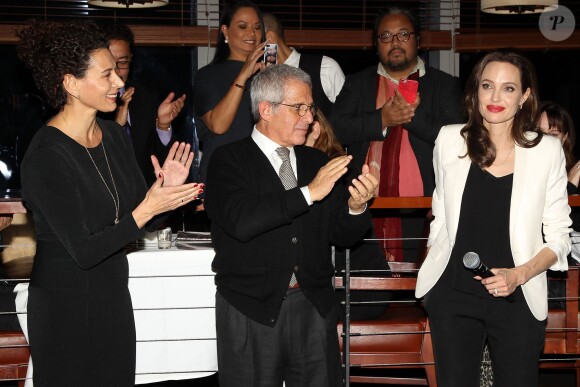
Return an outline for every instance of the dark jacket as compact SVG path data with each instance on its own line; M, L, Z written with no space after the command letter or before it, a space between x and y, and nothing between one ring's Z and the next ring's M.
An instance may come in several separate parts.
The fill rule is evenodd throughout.
M334 270L331 260L331 243L349 246L361 238L370 225L369 211L355 216L349 215L347 203L348 194L342 185L337 184L331 194L321 201L309 206L299 188L285 190L278 175L267 158L251 137L220 147L215 152L209 164L205 208L212 223L212 235L216 256L212 264L218 291L235 308L250 318L265 325L274 326L293 271L295 271L301 289L323 317L337 304L332 284ZM323 153L312 148L299 146L295 148L297 163L298 187L304 186L311 182L320 168L329 160Z
M431 196L434 189L434 175L432 163L432 157L435 140L442 126L449 124L459 123L463 122L461 111L461 93L459 79L436 69L426 66L426 72L424 76L419 78L419 92L421 100L420 104L411 123L404 125L409 133L409 140L417 160L423 182L425 196ZM339 141L347 148L349 154L354 155L353 164L360 169L364 162L369 149L370 141L383 141L381 113L376 107L377 73L377 66L373 66L347 78L333 108L330 118Z

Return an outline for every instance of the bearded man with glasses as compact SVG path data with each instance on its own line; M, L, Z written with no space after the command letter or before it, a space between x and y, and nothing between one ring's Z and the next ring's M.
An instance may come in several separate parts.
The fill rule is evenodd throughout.
M420 24L417 18L409 9L394 5L381 10L375 20L373 35L380 62L375 66L348 77L337 99L330 118L338 138L353 157L353 166L360 166L366 162L380 182L375 196L388 197L432 196L434 188L434 174L432 164L434 142L441 127L448 124L463 122L461 111L461 93L459 79L427 65L417 54L421 42ZM419 249L419 241L400 240L402 236L415 238L420 236L424 220L424 213L404 217L374 218L375 231L379 239L385 239L381 246L388 261L416 261ZM418 96L409 96L409 101L398 91L402 79L410 79L418 82Z

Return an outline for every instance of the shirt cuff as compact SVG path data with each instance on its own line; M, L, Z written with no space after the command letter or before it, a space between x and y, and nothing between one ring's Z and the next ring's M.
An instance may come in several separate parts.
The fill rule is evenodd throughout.
M160 140L163 144L165 146L167 146L171 139L172 133L172 128L171 125L169 129L165 131L161 130L158 128L156 128L157 133Z
M310 194L308 187L309 186L303 186L305 187L301 187L300 189L303 195L309 206L311 206L313 203L311 199Z
M363 214L366 210L368 206L369 205L365 203L364 209L360 212L353 212L350 208L349 206L349 214L352 215L359 215Z
M386 136L388 130L388 126L384 127L382 131L383 137L387 137Z

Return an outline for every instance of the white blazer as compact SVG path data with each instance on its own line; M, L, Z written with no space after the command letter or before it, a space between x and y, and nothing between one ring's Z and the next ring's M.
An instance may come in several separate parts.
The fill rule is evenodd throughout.
M561 144L555 137L544 136L539 144L532 148L515 147L515 161L511 199L509 232L512 255L516 266L522 265L534 257L545 246L554 251L557 256L557 262L549 269L563 271L568 269L567 256L572 248L569 235L571 223L567 192L567 176L565 168L565 159ZM471 162L469 157L459 158L467 153L466 143L460 133L464 125L449 125L442 128L436 141L433 160L436 182L436 186L432 200L432 211L435 218L431 223L428 242L429 252L419 272L416 289L416 298L424 296L437 282L447 266L456 238L463 193ZM527 303L534 316L540 321L546 319L548 311L546 273L544 272L529 280L522 288ZM529 133L530 139L537 134ZM542 231L546 242L543 242Z

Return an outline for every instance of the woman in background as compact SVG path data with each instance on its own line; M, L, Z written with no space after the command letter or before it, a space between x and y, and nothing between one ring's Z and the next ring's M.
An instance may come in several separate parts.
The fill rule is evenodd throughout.
M568 182L567 189L569 195L578 194L578 189L580 181L580 162L576 162L576 158L573 153L575 142L575 132L573 120L568 112L564 108L559 105L549 101L541 102L540 108L541 116L540 114L539 129L544 133L553 136L559 139L562 144L566 160L566 169L568 172Z
M438 384L448 387L479 387L480 363L484 341L488 341L494 376L494 386L527 387L538 386L539 359L544 343L548 305L547 301L546 270L567 270L567 257L571 247L569 235L571 222L566 187L565 159L560 142L536 130L539 117L538 88L533 65L521 55L511 52L494 52L485 56L475 67L467 82L464 95L464 104L469 117L466 125L447 125L440 130L434 150L434 165L436 184L432 205L434 220L431 224L428 243L429 252L419 272L416 290L416 297L425 297L426 309L430 320ZM483 280L465 268L463 261L468 252L476 252L494 275Z
M371 228L364 237L364 240L350 247L351 268L353 275L368 276L370 271L378 275L385 275L390 269L371 224ZM338 157L346 153L337 139L330 123L324 114L318 110L310 126L306 139L305 145L321 150L330 158ZM351 299L353 303L359 302L380 301L382 304L372 305L354 305L351 309L351 320L371 320L380 317L387 309L385 302L392 300L392 293L379 290L367 290L357 291L351 291ZM345 270L345 249L335 248L335 268L338 275L342 275L342 271ZM351 179L347 176L357 176L357 171L349 171L343 180L347 186ZM340 299L345 300L342 291L338 291ZM367 272L355 273L362 270Z
M318 109L316 115L314 116L307 135L305 145L311 147L318 149L325 153L330 158L332 158L346 154L342 146L338 141L335 135L330 123L320 109Z
M115 71L115 63L108 47L108 42L94 23L80 22L59 23L44 22L35 24L20 31L19 57L32 72L37 85L46 96L47 100L58 112L35 135L25 155L21 170L23 199L33 215L37 239L37 247L30 281L28 301L28 324L31 355L34 362L34 383L36 387L134 386L136 348L134 319L128 284L128 264L124 246L142 236L144 227L157 215L177 208L195 199L202 190L197 184L184 184L193 158L189 145L174 143L162 168L152 155L157 180L149 190L137 163L128 137L117 123L96 118L97 111L110 112L116 109L116 94L124 84Z
M221 18L216 52L212 62L197 72L194 83L194 106L197 122L202 121L199 134L203 150L203 156L201 160L201 180L205 182L208 163L215 148L249 136L254 126L250 105L250 77L264 67L264 62L259 62L264 52L264 29L260 11L256 5L250 1L243 0L233 2L226 7Z

